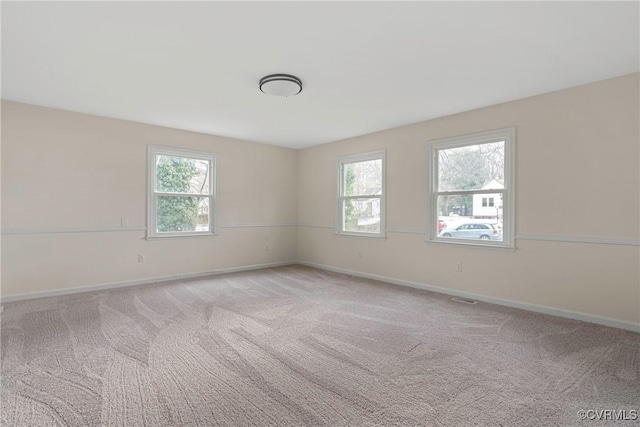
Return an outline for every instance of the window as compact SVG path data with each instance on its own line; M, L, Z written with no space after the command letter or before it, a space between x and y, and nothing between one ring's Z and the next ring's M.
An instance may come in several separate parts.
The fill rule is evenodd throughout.
M427 240L432 242L514 248L515 156L515 127L499 130L429 141L430 176L429 189L430 213L428 221Z
M216 156L209 153L158 146L149 146L148 156L148 221L147 238L186 236L209 235L214 234L215 178Z
M484 197L483 199L482 197L482 207L493 207L494 205L494 198L492 197L488 198Z
M384 221L385 207L385 151L380 151L369 153L340 157L338 163L338 195L336 232L342 234L375 237L384 237L385 229Z

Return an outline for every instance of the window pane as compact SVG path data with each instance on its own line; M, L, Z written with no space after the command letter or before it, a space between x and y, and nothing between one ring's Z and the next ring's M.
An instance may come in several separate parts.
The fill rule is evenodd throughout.
M373 199L348 199L344 201L344 219L343 230L350 232L359 232L380 233L380 214L381 198L375 198Z
M206 231L210 231L209 218L209 197L185 196L169 196L157 195L157 232L185 232Z
M156 191L161 192L185 193L194 194L209 194L209 161L183 157L164 155L156 155Z
M493 195L495 206L483 206L483 198L487 199L485 194L457 195L438 196L438 236L449 238L476 240L486 240L503 241L503 216L502 201L504 196L500 193Z
M344 166L344 175L343 179L344 187L344 195L349 196L360 195L382 195L382 159L373 160L353 163L346 163Z
M487 143L441 150L438 151L439 158L438 171L438 191L490 189L504 189L504 141L499 142Z

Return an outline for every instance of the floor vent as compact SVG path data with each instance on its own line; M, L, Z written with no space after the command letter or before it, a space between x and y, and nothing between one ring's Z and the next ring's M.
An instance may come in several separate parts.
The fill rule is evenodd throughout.
M476 304L477 302L476 300L460 297L453 297L452 300L458 302L469 304Z

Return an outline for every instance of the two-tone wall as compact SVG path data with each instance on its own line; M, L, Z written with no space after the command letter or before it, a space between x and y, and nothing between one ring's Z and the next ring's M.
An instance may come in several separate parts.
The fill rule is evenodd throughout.
M297 151L219 137L2 101L2 299L28 294L42 295L70 288L137 283L152 279L298 261L303 263L390 280L402 284L437 287L445 291L632 328L640 324L640 156L639 101L640 73L626 76ZM427 140L516 126L516 251L445 246L425 243L427 160ZM218 154L218 188L217 237L150 240L145 239L147 144L196 149ZM336 235L335 231L337 156L385 149L387 154L387 239L374 239ZM457 263L463 263L463 272L456 272Z
M522 307L548 308L628 322L630 326L640 323L639 204L640 195L639 74L635 74L441 118L299 151L298 235L297 256L301 262L392 279L400 283L440 287L451 293L471 294L520 303ZM427 141L433 139L516 126L516 251L459 247L425 243L425 226L427 219ZM386 211L387 235L385 240L352 237L334 234L337 156L385 149L386 153L387 207ZM456 272L456 264L462 262L463 272Z
M67 288L126 283L256 265L289 262L296 259L297 185L297 154L294 150L118 120L2 101L2 297L39 292L49 292ZM217 236L154 240L146 240L146 212L147 144L153 144L206 151L218 154L218 187ZM138 254L144 255L144 262L138 262Z

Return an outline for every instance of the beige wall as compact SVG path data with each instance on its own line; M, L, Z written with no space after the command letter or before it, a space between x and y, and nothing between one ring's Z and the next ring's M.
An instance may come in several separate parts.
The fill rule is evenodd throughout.
M297 214L297 152L293 150L153 126L3 101L2 108L2 296L201 272L234 267L295 260ZM147 144L154 144L207 151L218 154L218 236L146 241L145 236L146 204ZM67 230L101 230L120 227L122 217L128 218L130 229L123 227L121 231L58 233ZM145 254L145 263L138 263L137 254Z
M505 299L569 310L635 323L640 322L639 207L639 73L587 85L306 149L299 152L298 222L298 260ZM427 141L433 139L516 126L516 221L517 249L513 252L485 249L455 247L425 243L427 160ZM333 230L335 218L336 160L337 156L382 149L387 150L387 240L380 240L336 235ZM631 244L619 245L592 243L600 239ZM457 262L463 262L463 273L455 272ZM562 242L567 239L583 239L581 243ZM552 239L548 241L530 240L535 238ZM556 214L549 215L550 205Z
M639 185L639 73L298 151L224 138L2 101L2 296L201 272L234 267L296 260L467 292L589 314L634 323L640 322ZM517 127L516 251L508 251L444 246L424 243L426 215L427 140L513 126ZM146 145L155 144L209 151L219 155L218 237L146 241L144 230L146 214ZM387 153L387 239L379 240L334 234L337 156L386 149ZM120 227L121 216L128 218L131 230L95 232L53 233L70 229L107 229ZM627 244L597 244L598 239ZM145 263L137 263L138 253L145 253ZM463 273L454 272L458 262L463 262ZM555 206L556 215L549 215L549 206ZM578 244L561 240L582 239Z

